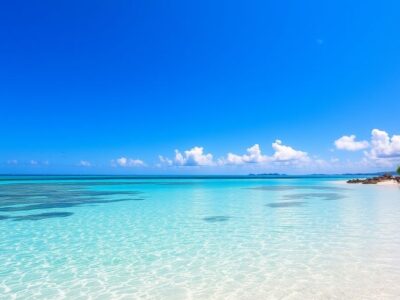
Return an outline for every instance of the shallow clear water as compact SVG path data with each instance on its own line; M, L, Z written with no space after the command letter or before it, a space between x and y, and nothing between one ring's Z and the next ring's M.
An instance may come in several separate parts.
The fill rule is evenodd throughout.
M396 186L347 185L328 178L256 179L227 179L121 178L117 179L93 178L56 178L12 178L0 180L0 299L400 299L400 189Z

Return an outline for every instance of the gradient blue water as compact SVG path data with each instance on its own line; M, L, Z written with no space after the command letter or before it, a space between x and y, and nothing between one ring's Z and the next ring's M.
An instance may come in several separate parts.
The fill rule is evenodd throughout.
M0 299L400 299L400 189L396 186L347 185L330 178L246 179L117 178L69 178L57 177L39 178L4 177L0 184Z

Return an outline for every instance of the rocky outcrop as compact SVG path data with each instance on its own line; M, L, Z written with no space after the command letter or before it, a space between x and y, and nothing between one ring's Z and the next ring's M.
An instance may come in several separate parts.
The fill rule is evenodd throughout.
M366 184L376 184L381 182L390 181L395 181L400 184L400 176L393 176L390 174L384 174L384 175L376 177L369 178L363 179L352 179L347 181L347 183L354 184L359 184L357 183Z

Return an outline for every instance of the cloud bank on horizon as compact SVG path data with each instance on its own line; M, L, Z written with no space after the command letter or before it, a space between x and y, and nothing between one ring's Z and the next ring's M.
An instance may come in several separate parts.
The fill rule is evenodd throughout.
M278 162L294 163L305 162L310 160L306 152L296 150L289 146L283 145L281 140L276 140L272 145L273 150L275 151L272 156L263 155L259 144L255 144L247 149L247 153L240 155L232 153L228 153L226 157L219 158L218 160L214 160L211 153L204 154L204 148L196 146L189 150L185 150L182 154L179 150L175 150L175 157L172 159L159 155L160 164L159 166L165 165L166 166L217 166L234 165L257 164L264 164Z
M227 168L236 167L242 168L249 167L253 169L257 166L264 171L270 169L276 169L283 166L290 167L297 169L317 169L325 171L340 167L363 167L367 168L380 167L390 168L395 166L400 163L400 135L394 135L390 136L387 132L379 129L372 129L370 141L364 140L357 140L356 134L344 135L333 142L336 151L356 153L362 151L362 153L358 160L342 161L336 157L332 157L328 159L322 159L315 155L311 156L308 152L296 149L294 147L284 144L281 140L277 139L271 144L272 154L268 155L263 152L259 144L255 144L247 148L244 154L239 154L228 152L225 156L217 158L200 146L195 146L190 149L183 151L176 149L175 155L171 158L159 154L158 162L151 164L145 163L142 159L123 156L111 160L110 166L114 168L123 168L127 169L131 168L142 169L149 168L168 169L173 168L177 169L181 168L186 169L187 167L202 168L210 167L218 169L225 167ZM76 165L85 168L92 168L97 166L88 160L82 160ZM38 166L49 165L48 161L42 162L34 160L30 160L24 165L29 165L33 167ZM22 162L16 160L9 160L6 164L16 166Z
M230 166L259 165L264 167L282 165L288 166L303 167L311 166L318 167L322 169L337 166L340 160L333 157L328 160L321 159L316 156L310 157L308 153L284 144L281 140L276 140L272 144L273 154L269 155L263 154L260 145L256 144L246 149L246 153L242 154L237 154L230 152L224 157L215 160L213 154L209 153L205 153L204 148L197 146L182 153L178 150L175 150L175 156L173 159L160 155L158 167L164 166L171 167L175 167L194 166L198 167L205 166ZM373 129L371 133L371 141L362 140L358 141L355 135L344 135L333 142L337 150L356 152L364 150L363 155L359 161L349 162L354 165L367 166L380 166L387 167L394 166L400 162L400 135L393 135L391 138L387 132L377 129Z

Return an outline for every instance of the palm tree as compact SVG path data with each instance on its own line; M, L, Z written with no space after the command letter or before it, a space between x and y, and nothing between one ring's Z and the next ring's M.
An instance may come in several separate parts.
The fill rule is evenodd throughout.
M397 172L400 176L400 166L398 166L397 171Z

